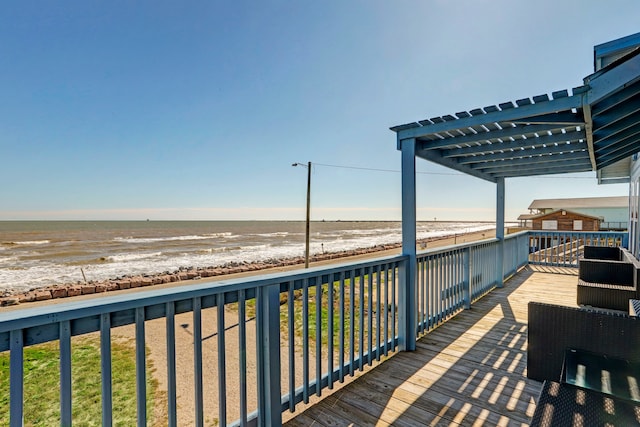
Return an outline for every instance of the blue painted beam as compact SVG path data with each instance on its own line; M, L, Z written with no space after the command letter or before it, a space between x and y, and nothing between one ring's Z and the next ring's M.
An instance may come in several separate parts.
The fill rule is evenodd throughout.
M506 166L500 169L492 170L487 173L492 173L498 176L502 174L517 173L533 173L541 171L546 171L561 170L564 168L568 169L573 168L587 168L590 170L591 166L590 161L587 156L575 160L560 162L542 162L537 165L526 165Z
M575 161L573 160L589 161L589 153L584 149L583 151L558 155L533 156L520 158L514 157L504 157L508 163L509 167L517 167L526 166L543 167L549 163L560 162ZM505 161L483 161L481 162L473 163L467 162L472 168L489 172L493 169L502 170L505 166Z
M501 177L508 178L520 177L535 176L548 175L572 173L585 172L591 171L591 166L584 164L582 165L567 166L563 169L562 167L554 168L542 168L534 170L518 171L517 170L511 171L506 171L498 172L492 173L496 179Z
M513 122L517 124L546 124L574 126L584 126L585 122L584 117L580 114L568 111L566 112L557 112L515 120Z
M640 81L638 81L625 87L625 89L615 93L598 102L592 106L592 117L595 119L620 105L629 101L640 93Z
M600 101L605 99L619 91L634 84L640 80L640 54L635 55L626 61L612 68L607 67L589 76L585 77L584 82L591 88L586 93L586 102L593 106Z
M520 149L524 147L527 148L542 147L548 144L556 144L570 142L578 142L586 137L584 130L568 130L562 134L562 132L550 135L546 134L539 136L530 136L525 139L521 137L514 141L508 139L503 142L497 142L490 144L486 144L459 148L441 151L444 157L453 157L474 154L481 154L494 151Z
M479 169L486 168L517 165L522 160L531 163L538 163L546 161L551 161L571 160L572 157L577 158L590 157L585 143L578 143L576 144L567 144L541 149L531 149L511 150L500 152L456 158L460 165L477 165Z
M425 159L449 168L452 169L457 170L465 174L473 176L491 182L495 182L495 178L491 175L480 172L461 165L455 160L443 157L439 152L435 151L427 151L425 152L418 153L419 156Z

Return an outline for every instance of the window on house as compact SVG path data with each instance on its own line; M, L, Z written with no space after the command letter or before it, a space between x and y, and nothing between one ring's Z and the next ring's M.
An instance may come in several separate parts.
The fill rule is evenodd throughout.
M542 223L542 229L545 230L557 230L558 226L558 224L557 220L543 220Z
M575 231L579 231L583 230L583 221L581 220L574 220L573 223L573 230Z

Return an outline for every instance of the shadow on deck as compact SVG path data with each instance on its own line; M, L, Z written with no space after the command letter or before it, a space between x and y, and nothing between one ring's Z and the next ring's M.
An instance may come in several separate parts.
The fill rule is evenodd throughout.
M528 425L542 384L526 378L527 320L527 303L532 300L565 305L576 305L576 269L567 269L564 275L551 273L537 267L527 267L508 281L502 289L497 289L474 304L472 310L466 310L417 341L417 351L399 353L312 406L285 424L289 426L325 425L329 426L352 425L434 426L455 425Z

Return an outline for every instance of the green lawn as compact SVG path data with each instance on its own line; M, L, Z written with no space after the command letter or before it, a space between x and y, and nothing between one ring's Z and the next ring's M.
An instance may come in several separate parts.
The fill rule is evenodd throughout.
M24 348L24 426L60 426L59 374L59 344L58 341ZM101 426L101 396L100 343L97 337L77 337L72 340L72 367L73 419L74 425L91 426ZM113 425L131 426L136 424L135 354L135 343L128 341L113 340L112 345ZM0 426L9 426L9 352L0 353ZM153 397L157 390L157 384L151 378L151 370L148 366L147 411L150 419L153 413Z

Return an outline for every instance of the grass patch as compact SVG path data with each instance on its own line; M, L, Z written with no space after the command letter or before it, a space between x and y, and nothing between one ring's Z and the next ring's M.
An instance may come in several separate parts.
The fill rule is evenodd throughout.
M60 426L60 404L59 343L57 341L24 348L24 426ZM72 340L72 412L74 424L86 426L101 425L101 388L100 343L97 337L77 337ZM112 345L112 367L113 425L128 426L136 424L135 346L132 341L113 340ZM9 426L9 352L0 353L0 426ZM153 397L157 391L157 385L150 375L152 367L147 366L147 413L151 420L153 413Z

